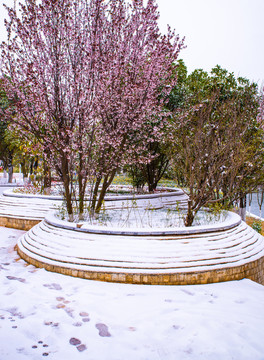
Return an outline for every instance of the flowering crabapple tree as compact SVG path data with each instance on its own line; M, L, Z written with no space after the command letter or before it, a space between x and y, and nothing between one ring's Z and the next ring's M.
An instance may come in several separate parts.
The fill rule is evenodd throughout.
M29 134L34 136L42 148L44 156L51 163L63 185L63 192L69 219L73 219L73 200L78 199L78 211L81 217L84 211L85 190L88 183L91 183L90 209L99 211L106 192L119 166L139 160L149 161L146 146L162 134L167 115L164 110L163 103L158 94L170 92L169 86L174 86L176 79L173 75L173 66L183 45L182 41L169 29L167 35L161 35L157 24L158 10L154 0L149 0L145 6L142 0L134 0L128 3L123 0L38 0L25 0L25 5L20 4L19 12L14 8L8 8L9 19L6 23L8 40L1 45L1 64L4 89L12 106L5 110L5 117L10 118L25 137ZM100 183L102 187L99 197L98 192ZM78 186L73 186L76 178ZM15 110L16 116L11 116Z
M168 94L170 88L176 81L174 64L183 45L182 41L169 30L166 36L160 36L157 23L158 17L157 6L150 0L145 8L142 1L134 1L132 6L127 4L123 1L112 1L109 5L109 11L106 19L105 34L107 41L104 42L104 52L100 56L106 60L99 62L100 86L97 91L95 111L99 122L97 128L98 158L96 172L96 180L94 188L94 195L91 207L97 212L100 210L105 193L119 167L128 164L149 162L153 156L148 152L149 146L163 136L166 125L166 118L168 114L164 109L164 104L161 95ZM98 187L101 182L102 186L99 197L97 197Z

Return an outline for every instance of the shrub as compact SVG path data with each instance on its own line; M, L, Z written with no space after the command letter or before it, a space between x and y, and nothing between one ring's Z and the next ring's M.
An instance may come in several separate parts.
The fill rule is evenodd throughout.
M260 220L256 221L254 221L252 225L252 228L259 233L261 233L262 228L262 224Z

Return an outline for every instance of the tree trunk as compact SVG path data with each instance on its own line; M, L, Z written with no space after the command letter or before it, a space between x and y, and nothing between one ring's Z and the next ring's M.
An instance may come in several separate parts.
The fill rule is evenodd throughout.
M168 166L169 162L167 158L164 154L159 154L159 156L146 165L146 169L145 171L147 176L146 177L147 179L149 192L152 192L156 190L158 183L164 174Z
M158 182L153 182L148 184L148 188L150 193L156 190Z
M44 162L44 171L43 186L43 190L44 194L50 194L51 188L51 172L50 167L49 167L47 162L45 160Z
M13 181L13 156L10 152L8 159L8 183L12 183Z
M103 184L98 201L97 202L95 210L95 213L99 213L101 209L102 205L106 192L108 188L112 182L116 173L116 169L114 170L113 170L111 175L109 176L108 174L105 178Z
M79 170L78 179L78 184L79 188L78 193L78 197L79 215L79 220L83 220L84 204L84 196L83 181L83 177L81 173L81 170Z
M8 183L12 183L13 181L13 168L12 164L8 166Z
M78 197L79 195L79 220L83 220L84 218L84 214L83 216L84 211L85 193L87 181L87 178L83 177L80 172L80 174L78 176L79 192Z
M33 167L33 172L36 177L38 165L38 156L36 156L34 160Z
M242 197L240 197L239 202L239 215L240 215L242 220L245 221L246 221L246 195Z
M192 225L194 218L195 215L192 209L191 204L192 206L192 201L189 200L188 203L188 209L186 217L184 221L186 227L188 227Z
M62 166L61 164L62 171L62 179L64 187L64 199L66 203L66 207L69 218L69 221L73 221L73 215L72 196L72 190L70 186L71 185L70 181L69 166L67 159L68 158L62 158Z
M21 170L23 174L23 181L26 177L27 179L28 173L28 171L26 166L26 162L24 161L23 160L20 164L21 166Z
M69 188L69 183L67 182L68 183L64 183L64 194L66 205L67 212L69 217L69 221L73 221L73 214L72 199L71 192Z
M94 186L92 197L91 209L91 213L93 216L95 209L97 197L99 186L101 182L102 178L100 177L96 179L95 188Z

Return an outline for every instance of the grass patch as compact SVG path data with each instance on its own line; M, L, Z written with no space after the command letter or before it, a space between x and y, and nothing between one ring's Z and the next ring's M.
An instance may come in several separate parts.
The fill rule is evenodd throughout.
M264 235L264 221L259 220L259 218L258 218L247 216L246 219L246 223L250 226L256 230L256 229L258 226L257 224L259 223L260 234L263 235Z

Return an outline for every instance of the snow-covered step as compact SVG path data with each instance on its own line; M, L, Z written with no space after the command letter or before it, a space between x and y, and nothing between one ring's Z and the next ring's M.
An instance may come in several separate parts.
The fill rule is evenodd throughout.
M6 190L2 196L0 196L0 217L8 217L23 218L31 220L43 220L48 212L55 210L61 207L63 202L61 196L49 196L14 193L13 190ZM162 193L142 195L130 196L118 196L112 195L105 198L104 206L107 208L124 208L129 206L136 201L137 207L146 207L150 206L159 208L164 206L178 203L181 207L185 207L187 204L188 196L180 189L175 189L172 192L170 188L170 192L166 193L167 192Z
M194 283L193 278L200 276L199 282L210 282L228 280L246 277L254 277L254 272L260 272L259 267L264 269L263 263L264 255L264 238L245 223L241 221L238 215L230 213L228 219L222 223L205 227L177 228L168 231L157 229L140 231L111 229L96 227L79 228L72 224L58 220L53 215L48 215L45 220L34 227L20 238L18 244L18 252L26 261L53 271L93 279L112 281L161 284L162 283Z
M15 196L3 195L5 196L0 196L0 217L13 217L31 219L36 219L43 220L48 212L57 208L62 204L62 200L55 200L36 198L30 198Z

